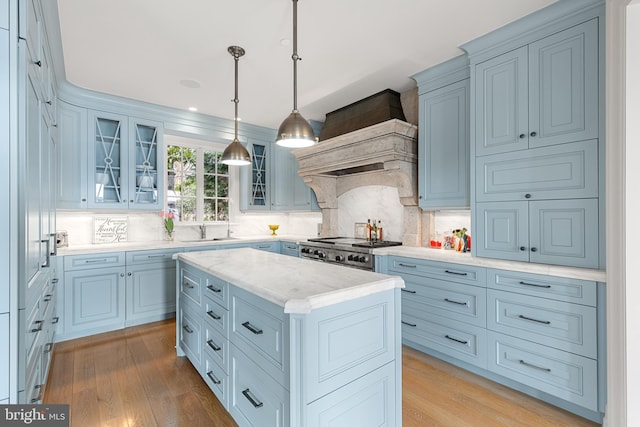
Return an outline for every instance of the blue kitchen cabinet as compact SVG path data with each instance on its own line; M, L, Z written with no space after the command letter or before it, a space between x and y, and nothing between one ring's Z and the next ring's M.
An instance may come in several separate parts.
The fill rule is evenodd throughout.
M527 45L479 63L475 67L475 155L485 155L598 138L598 19L593 19L543 38Z
M300 249L298 244L290 242L282 241L280 244L280 253L286 255L297 257L299 257L300 253L299 251Z
M305 184L302 178L298 174L298 162L295 156L291 152L291 148L274 145L271 150L273 159L272 175L273 191L271 208L274 210L292 211L297 210L317 210L318 207L314 192Z
M412 76L418 85L419 97L418 176L419 206L424 210L455 208L469 208L470 204L469 160L470 156L469 137L469 104L470 100L469 61L465 54Z
M249 143L247 148L251 156L251 165L242 169L240 173L240 184L241 210L271 210L271 184L270 180L271 168L270 164L271 160L271 144L257 141L253 141Z
M88 205L87 187L88 165L88 146L86 139L88 135L87 126L87 110L64 102L60 101L58 111L58 128L59 134L57 156L58 174L56 194L57 207L61 209L86 209Z
M9 0L0 0L0 29L10 30L9 29ZM0 393L0 395L0 401L2 398Z
M475 241L477 255L483 257L590 268L598 268L598 199L570 199L568 200L496 202L477 203L475 211Z
M160 209L163 203L164 187L163 158L165 159L163 141L163 123L133 118L129 119L128 158L135 164L130 164L127 174L129 175L128 184L128 203L129 209L151 210Z
M9 378L10 374L9 369L9 355L10 353L8 345L3 345L0 351L0 402L3 402L4 400L9 398L9 389L10 391ZM0 341L6 343L10 342L9 313L0 313Z

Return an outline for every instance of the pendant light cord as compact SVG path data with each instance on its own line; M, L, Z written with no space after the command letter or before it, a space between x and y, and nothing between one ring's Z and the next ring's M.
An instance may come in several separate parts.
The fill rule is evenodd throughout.
M297 49L297 10L298 0L293 0L293 51L292 55L293 65L293 112L298 112L297 105L297 61L300 61L302 59L298 56Z
M233 101L235 105L234 126L234 139L237 140L238 138L238 106L239 102L238 93L238 69L239 55L237 51L233 53L235 64L235 92Z

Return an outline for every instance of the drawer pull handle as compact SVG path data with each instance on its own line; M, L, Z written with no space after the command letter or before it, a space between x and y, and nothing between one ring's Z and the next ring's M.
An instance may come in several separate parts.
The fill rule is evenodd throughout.
M539 323L544 324L551 324L551 321L541 320L529 317L522 315L517 316L522 319Z
M53 318L51 323L53 324L57 324L59 321L59 316L57 316Z
M263 407L263 403L258 400L251 393L249 388L246 389L242 391L242 393L250 402L255 408Z
M212 292L219 293L222 291L221 289L217 288L212 285L208 285L207 288L208 289L212 291Z
M402 324L407 325L413 327L417 327L417 325L415 324L404 321L401 321Z
M85 260L85 263L89 264L90 263L100 263L109 261L106 259L93 259L91 260Z
M462 340L452 337L448 335L445 335L445 339L446 338L453 341L466 345L468 344L468 341L464 340Z
M183 328L186 332L190 334L194 332L188 325L184 325Z
M31 399L31 403L36 403L42 400L42 390L43 392L42 384L38 384L34 386L34 389L38 390L38 395L35 397Z
M454 304L467 306L469 304L466 302L462 302L453 300L446 298L444 298L444 301Z
M413 268L417 268L417 265L401 263L397 264L402 267Z
M400 290L403 292L409 293L413 294L416 294L416 291L412 290L404 289L404 288Z
M209 316L215 320L220 320L221 318L221 317L211 310L210 310L206 312Z
M44 351L44 353L50 353L53 349L53 345L55 345L51 342L50 342L46 344Z
M221 347L217 346L214 341L210 339L210 340L207 341L207 343L211 349L212 348L215 351L220 351L221 349Z
M190 284L186 282L184 284L183 282L183 287L185 287L189 289L193 289L195 286Z
M469 273L463 272L458 272L449 270L445 270L445 273L457 275L463 276L467 276L468 274Z
M31 329L31 331L32 333L39 332L43 329L44 324L44 320L38 320L34 322L36 326L35 328Z
M242 323L242 327L243 326L256 335L263 334L263 330L259 329L252 325L251 324L248 320L247 322Z
M60 281L59 280L58 278L54 278L53 280L52 278L52 283L55 284L56 284Z
M149 259L160 258L164 258L165 256L165 254L159 254L155 255L147 255L148 260Z
M219 384L222 382L214 376L212 371L208 371L210 372L207 372L207 375L211 380L214 384Z
M522 281L520 281L519 284L527 286L530 286L544 288L551 288L551 285L543 285L531 283L526 282Z
M519 363L528 367L547 372L551 372L551 369L542 367L536 365L525 361L521 359L520 361L519 359Z

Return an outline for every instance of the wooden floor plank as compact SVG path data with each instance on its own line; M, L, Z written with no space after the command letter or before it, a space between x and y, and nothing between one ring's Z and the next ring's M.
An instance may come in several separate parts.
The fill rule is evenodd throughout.
M55 346L45 398L45 403L70 403L71 427L129 427L182 426L231 427L236 425L191 364L183 357L177 357L175 351L175 319L163 321L61 343ZM538 400L407 347L403 347L403 427L556 427L560 426L592 427L596 424Z

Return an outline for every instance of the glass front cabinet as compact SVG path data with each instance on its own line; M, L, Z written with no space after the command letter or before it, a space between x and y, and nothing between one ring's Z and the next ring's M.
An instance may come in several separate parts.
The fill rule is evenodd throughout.
M89 170L88 183L88 208L160 209L162 202L163 176L158 170L162 164L162 124L115 114L89 111L89 159L92 166Z

